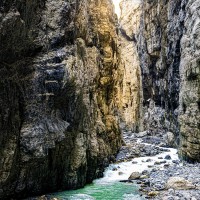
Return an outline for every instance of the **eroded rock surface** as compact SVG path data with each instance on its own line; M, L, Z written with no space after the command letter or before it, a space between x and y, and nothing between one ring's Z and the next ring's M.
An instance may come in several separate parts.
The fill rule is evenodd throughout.
M181 77L180 92L180 115L179 119L180 123L181 143L181 153L184 158L189 161L200 161L200 48L199 44L200 40L200 0L189 0L186 9L186 16L184 24L186 28L181 41L181 49L182 47L180 70Z
M136 118L140 118L139 129L147 131L150 135L154 136L162 134L167 136L169 132L173 135L174 141L170 141L166 137L169 146L180 146L180 154L185 159L192 161L199 161L200 149L199 141L200 133L199 118L200 120L199 100L200 96L199 93L200 89L199 78L200 74L199 63L199 24L200 20L199 13L199 0L160 1L158 0L152 1L145 0L141 1L121 1L121 7L122 11L121 24L122 29L121 32L123 40L130 41L125 43L127 47L124 51L122 41L122 50L123 58L128 64L129 54L134 55L129 66L125 63L129 70L137 68L139 57L139 63L141 70L141 77L142 83L135 88L135 99L141 88L143 105L134 103L135 107L138 112ZM132 110L132 105L127 103L127 110ZM132 51L128 48L128 44L132 45ZM136 57L137 63L133 61Z
M130 0L128 1L122 1L120 5L121 5L121 16L119 20L119 34L121 57L121 65L123 68L123 77L121 85L121 91L118 93L121 94L121 99L119 109L121 116L121 128L125 130L139 131L141 128L141 117L142 95L142 83L139 56L138 56L136 43L137 43L135 35L138 34L139 28L139 21L141 14L140 3L135 1Z
M113 12L113 7L110 0L96 1L87 0L74 1L62 0L56 1L52 0L14 1L0 1L0 4L0 103L0 200L13 197L18 198L64 189L72 189L81 187L102 174L103 169L113 157L121 145L121 134L114 113L115 97L115 77L119 77L117 68L118 64L117 35L115 26L116 18Z

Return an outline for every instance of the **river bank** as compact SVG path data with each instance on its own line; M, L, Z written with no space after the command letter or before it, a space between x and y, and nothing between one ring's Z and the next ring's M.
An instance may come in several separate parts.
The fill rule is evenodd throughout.
M163 200L200 200L200 163L191 164L186 162L181 161L178 156L176 149L168 148L171 139L166 135L150 135L146 132L140 133L137 135L130 132L124 132L124 138L126 143L126 147L123 147L118 155L118 160L128 160L132 159L132 154L137 154L140 156L152 156L152 158L142 157L137 158L133 159L132 163L136 165L134 172L141 172L140 177L135 177L137 178L133 181L140 186L140 192L144 195L146 199ZM138 160L142 161L142 163L136 161Z
M40 197L38 200L114 200L142 200L146 199L163 200L200 200L200 164L191 164L180 161L176 149L167 147L169 142L166 135L159 136L155 136L150 135L146 132L138 133L124 132L123 136L125 142L117 156L115 163L110 164L108 168L105 168L104 177L96 180L91 184L81 189L72 191L66 191L45 196Z

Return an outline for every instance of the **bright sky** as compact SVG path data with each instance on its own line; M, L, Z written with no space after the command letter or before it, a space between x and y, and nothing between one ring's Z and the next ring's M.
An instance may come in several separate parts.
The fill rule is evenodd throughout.
M112 0L115 6L115 12L118 16L119 19L120 15L120 11L121 13L120 8L119 4L121 0Z

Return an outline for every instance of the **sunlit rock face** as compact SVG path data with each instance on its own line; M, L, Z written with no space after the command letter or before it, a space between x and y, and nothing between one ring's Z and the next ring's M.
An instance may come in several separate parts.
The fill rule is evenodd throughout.
M122 129L126 130L139 131L141 127L140 126L141 113L142 93L141 73L140 66L139 57L137 51L137 45L136 36L139 32L139 27L140 23L139 23L141 15L141 10L140 3L132 0L126 1L125 0L120 2L121 12L119 23L119 35L121 55L121 63L123 67L123 76L121 92L120 91L121 97L121 107L119 108L121 115L121 122L120 124Z
M116 102L115 78L121 76L118 72L119 53L117 49L116 17L113 11L113 6L109 0L81 0L77 1L53 0L13 1L0 1L0 18L0 116L0 199L20 198L33 195L65 189L69 189L81 187L102 174L103 169L113 157L121 145L121 134L114 114Z

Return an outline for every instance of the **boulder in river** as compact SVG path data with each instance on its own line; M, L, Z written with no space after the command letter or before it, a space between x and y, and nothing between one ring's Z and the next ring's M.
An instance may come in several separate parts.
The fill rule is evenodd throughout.
M166 155L165 158L167 160L171 160L171 156L170 155Z
M139 179L141 175L139 172L133 172L128 179L128 180L132 180Z

